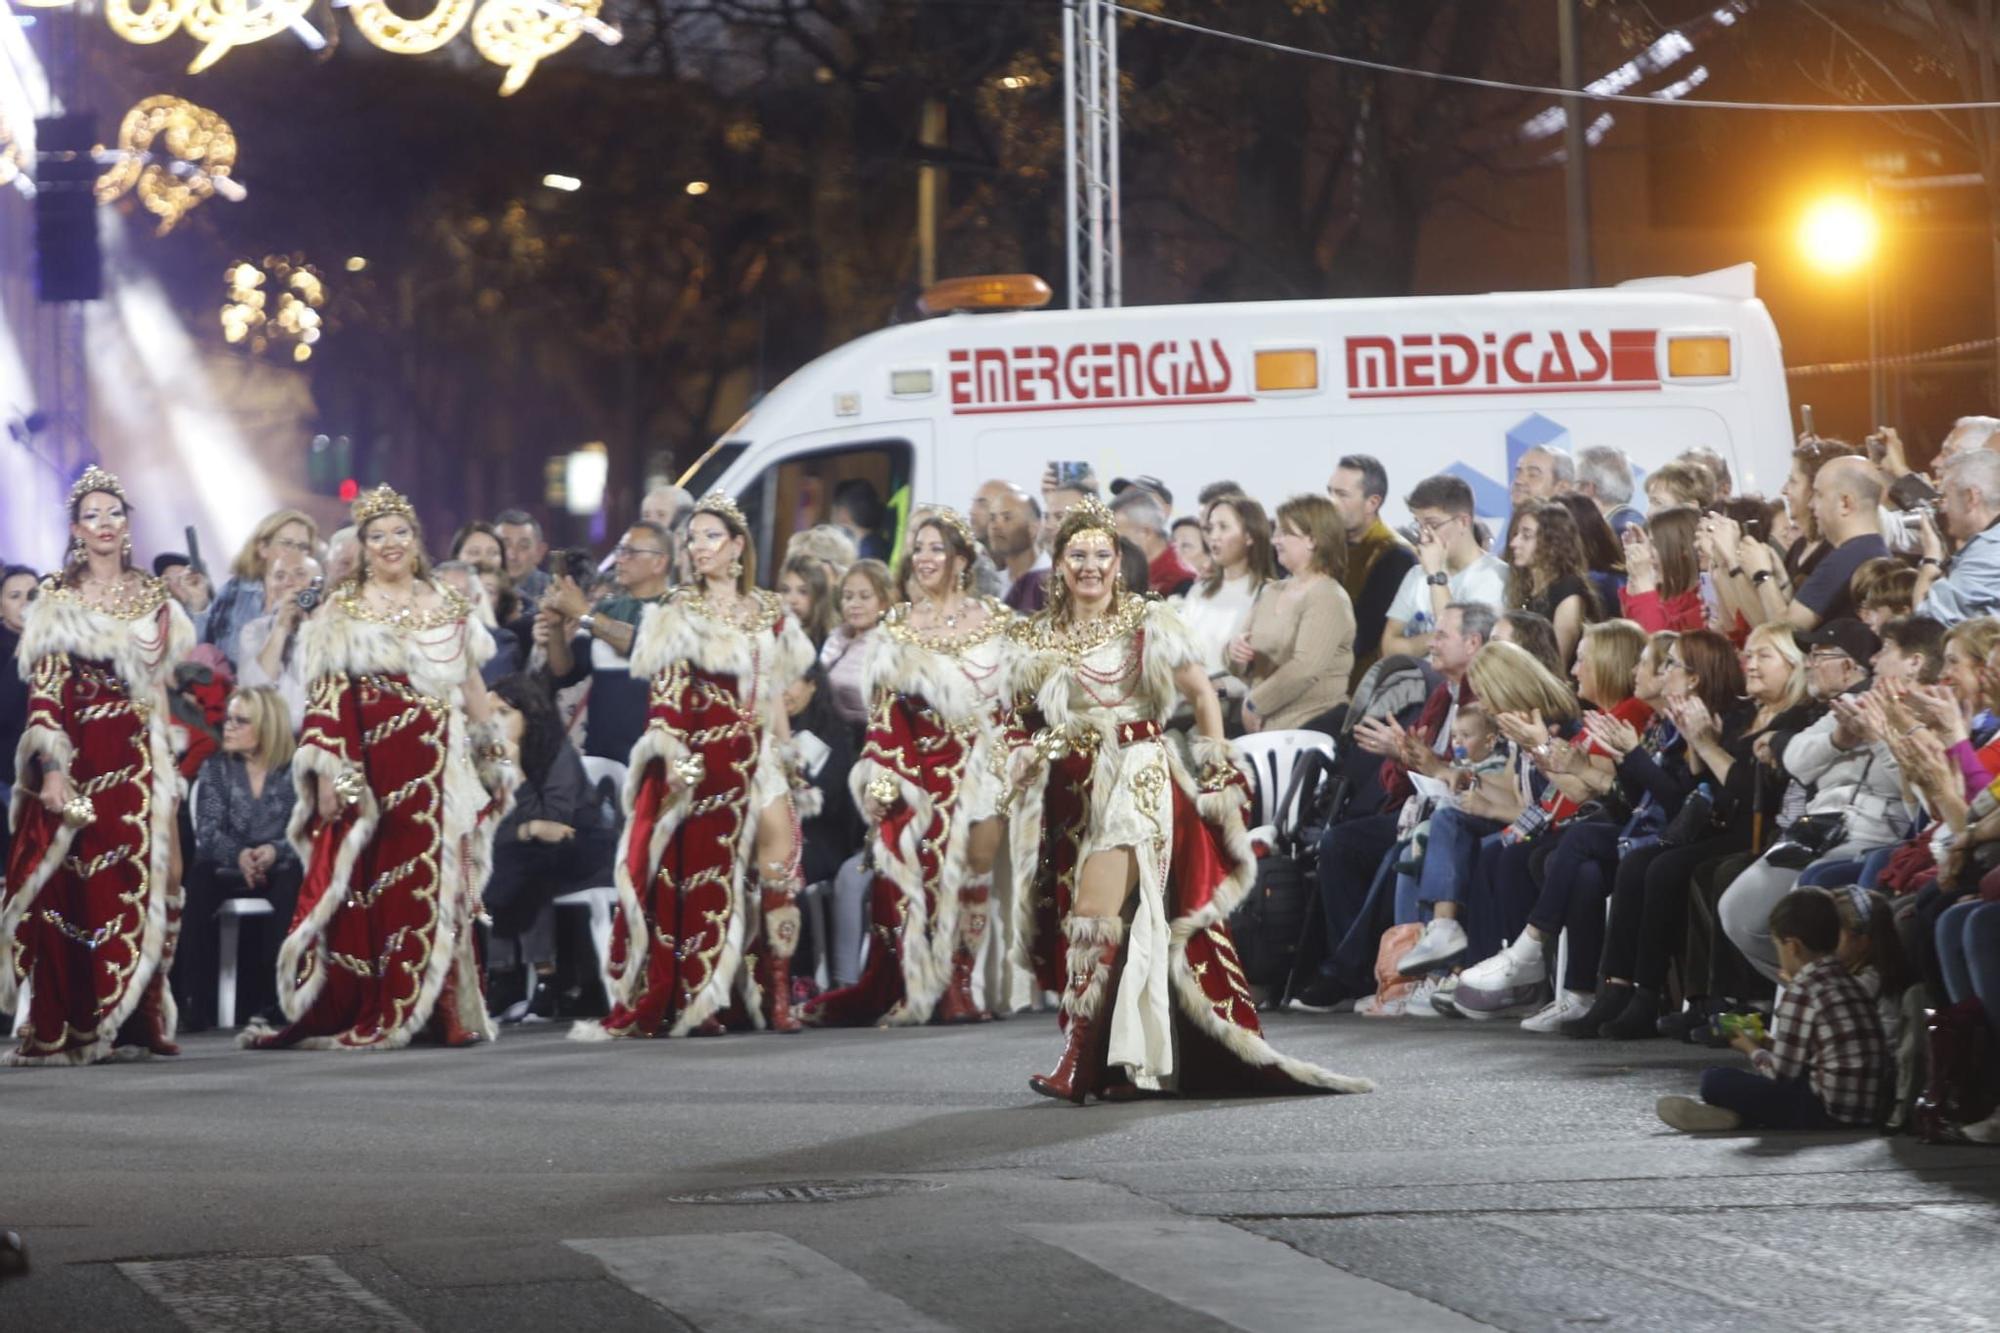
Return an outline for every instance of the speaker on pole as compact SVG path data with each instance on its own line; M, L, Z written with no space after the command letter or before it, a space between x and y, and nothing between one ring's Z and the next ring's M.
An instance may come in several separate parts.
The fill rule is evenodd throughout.
M35 216L35 245L37 293L42 302L94 301L102 296L102 265L94 190L98 169L92 157L94 145L93 116L85 112L36 120Z

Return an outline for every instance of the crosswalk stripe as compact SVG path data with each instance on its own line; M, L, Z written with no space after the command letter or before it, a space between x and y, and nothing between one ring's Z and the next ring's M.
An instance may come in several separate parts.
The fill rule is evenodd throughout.
M949 1329L818 1252L775 1232L742 1232L563 1241L566 1246L597 1258L614 1278L633 1291L703 1329L705 1333L796 1333L804 1327L819 1333L948 1333Z
M1414 1328L1443 1333L1484 1328L1479 1323L1428 1300L1338 1268L1277 1242L1220 1222L1164 1219L1153 1221L1013 1225L1013 1231L1076 1256L1126 1282L1250 1333L1295 1333L1300 1328L1337 1327L1344 1333L1405 1333Z
M172 1312L185 1326L200 1333L253 1333L273 1329L339 1328L344 1333L421 1333L419 1326L322 1254L258 1259L216 1258L118 1263L117 1269Z

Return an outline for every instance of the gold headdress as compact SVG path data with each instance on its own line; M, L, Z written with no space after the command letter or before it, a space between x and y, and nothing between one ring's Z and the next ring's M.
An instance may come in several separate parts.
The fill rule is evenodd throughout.
M968 523L955 509L944 505L925 505L920 508L915 515L911 528L912 533L925 524L936 524L947 528L956 533L966 547L976 551L977 547Z
M732 524L739 530L748 533L749 526L743 513L732 498L718 490L709 492L694 507L692 513L706 513L720 517Z
M1115 543L1118 537L1115 515L1096 495L1087 495L1066 512L1060 524L1057 545L1058 550L1079 532L1097 530L1110 535Z
M391 514L399 514L410 520L415 520L415 512L409 500L386 484L382 484L362 493L351 508L352 521L358 531L373 520Z
M124 503L127 498L120 481L116 476L93 463L87 467L72 487L69 496L69 503L72 511L84 496L96 492L110 493Z

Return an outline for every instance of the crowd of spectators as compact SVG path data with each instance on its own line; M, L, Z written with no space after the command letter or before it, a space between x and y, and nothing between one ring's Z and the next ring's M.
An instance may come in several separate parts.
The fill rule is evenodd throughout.
M1724 458L1696 448L1644 476L1614 446L1529 448L1517 461L1506 522L1483 522L1466 482L1451 475L1398 479L1369 454L1334 457L1324 494L1255 497L1225 480L1183 506L1155 476L1100 481L1080 465L1052 465L1037 491L994 479L969 496L978 590L1028 614L1048 597L1050 534L1086 496L1108 501L1118 522L1126 588L1176 601L1223 699L1232 735L1301 728L1337 737L1338 782L1308 851L1319 908L1295 1007L1397 1018L1516 1018L1525 1029L1583 1040L1676 1039L1742 1049L1752 1058L1658 1108L1678 1128L1882 1124L1906 1118L1929 1011L1957 1013L1961 1030L2000 1020L2000 419L1966 418L1922 474L1890 433L1862 449L1825 437L1799 440L1780 498L1738 494ZM681 578L690 495L661 487L607 553L552 551L533 515L512 508L458 530L438 571L496 635L488 680L522 759L523 788L502 835L488 897L495 1008L545 1014L561 1003L551 902L571 889L609 882L618 802L586 777L584 757L623 761L644 726L648 687L627 669L636 624ZM284 835L293 795L287 765L307 690L298 645L302 623L354 565L354 538L285 509L260 522L218 588L182 554L161 554L153 566L196 621L202 646L180 674L192 837L187 924L174 986L197 1027L213 992L215 909L230 896L266 897L284 918L299 870ZM791 534L772 583L821 655L785 701L824 809L806 827L809 950L795 976L851 982L858 969L866 884L862 823L846 787L868 713L861 667L884 616L897 601L890 510L866 480L834 485L824 523ZM25 694L11 650L36 579L13 566L0 571L0 783L9 775ZM1396 484L1410 521L1399 531L1382 517ZM2000 1122L1976 1119L1957 1133L2000 1140Z

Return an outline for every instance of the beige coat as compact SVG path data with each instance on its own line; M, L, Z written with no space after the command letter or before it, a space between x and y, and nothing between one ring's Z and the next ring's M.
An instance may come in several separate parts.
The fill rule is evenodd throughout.
M1288 580L1266 583L1254 603L1244 630L1256 655L1248 666L1231 665L1231 671L1251 686L1248 698L1268 729L1296 728L1347 701L1356 626L1350 598L1339 582L1322 576L1301 590Z

